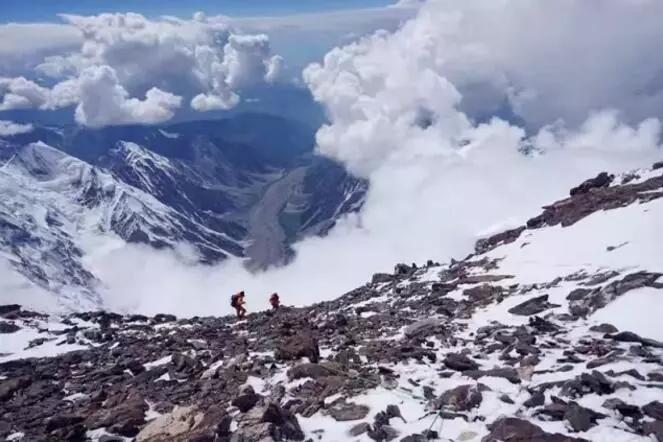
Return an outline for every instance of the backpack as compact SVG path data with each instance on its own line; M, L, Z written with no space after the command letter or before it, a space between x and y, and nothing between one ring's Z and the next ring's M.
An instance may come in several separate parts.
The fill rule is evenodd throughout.
M238 304L239 294L235 294L231 296L231 307L236 308L237 308Z

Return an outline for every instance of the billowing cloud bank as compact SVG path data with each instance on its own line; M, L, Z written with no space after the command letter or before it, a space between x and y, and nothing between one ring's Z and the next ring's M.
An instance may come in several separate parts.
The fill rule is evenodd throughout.
M186 101L194 110L201 111L232 108L240 101L239 92L242 88L261 82L272 82L279 73L282 58L271 54L269 39L264 35L242 35L236 33L220 19L210 20L198 12L191 21L165 17L154 21L133 13L121 14L104 14L89 17L64 15L63 19L80 32L82 39L79 50L63 55L49 55L36 67L37 73L52 79L53 86L38 83L24 77L0 78L0 110L28 108L51 110L75 105L75 118L78 123L95 127L127 123L149 124L167 121Z
M443 260L468 254L477 238L512 226L538 213L541 205L563 197L572 186L602 170L623 171L651 164L662 155L659 93L642 93L642 82L656 77L661 61L653 58L652 38L660 42L663 31L662 3L653 1L608 1L600 3L580 1L534 2L468 0L463 2L430 1L416 17L394 34L382 32L329 53L321 64L310 66L303 75L317 100L325 105L331 122L316 134L320 153L344 163L351 171L370 180L371 187L362 213L342 220L326 238L313 238L296 245L297 259L286 267L251 276L235 261L213 268L184 264L174 253L156 253L141 247L120 246L89 261L107 283L107 298L111 307L148 311L168 310L184 314L228 313L228 295L239 289L247 290L251 309L265 308L268 293L277 290L286 304L303 304L332 298L366 281L374 271L389 271L396 262ZM521 126L485 115L499 115L505 104L512 120L523 120ZM128 286L128 273L138 276ZM589 25L596 36L584 33Z

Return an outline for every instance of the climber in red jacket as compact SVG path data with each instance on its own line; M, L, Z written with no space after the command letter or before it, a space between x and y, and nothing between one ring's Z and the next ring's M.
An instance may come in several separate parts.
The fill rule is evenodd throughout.
M240 291L240 292L231 296L231 306L236 310L237 318L239 319L243 319L246 313L246 310L244 306L246 304L244 291Z
M280 299L278 294L276 293L274 293L270 296L269 301L273 310L277 310L280 306Z

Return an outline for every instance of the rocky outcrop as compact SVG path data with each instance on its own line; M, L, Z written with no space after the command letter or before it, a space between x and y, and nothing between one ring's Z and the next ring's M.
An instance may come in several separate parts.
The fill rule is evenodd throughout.
M287 338L281 345L280 343L275 353L275 358L279 360L294 360L305 357L309 359L310 362L317 363L321 357L317 340L309 334L303 334Z

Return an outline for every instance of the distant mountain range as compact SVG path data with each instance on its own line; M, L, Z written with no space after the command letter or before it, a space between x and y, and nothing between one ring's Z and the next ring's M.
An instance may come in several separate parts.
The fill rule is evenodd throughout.
M81 243L86 236L110 232L131 243L143 243L158 248L174 248L179 242L192 246L202 263L215 263L230 256L245 258L248 267L255 269L286 263L292 256L291 243L310 235L324 235L340 216L360 209L368 184L349 175L338 164L314 154L314 131L303 124L271 115L247 113L216 121L200 121L161 126L119 126L93 130L76 126L37 127L31 132L0 140L0 252L15 269L43 288L61 293L75 304L84 299L96 304L95 277L83 264Z

